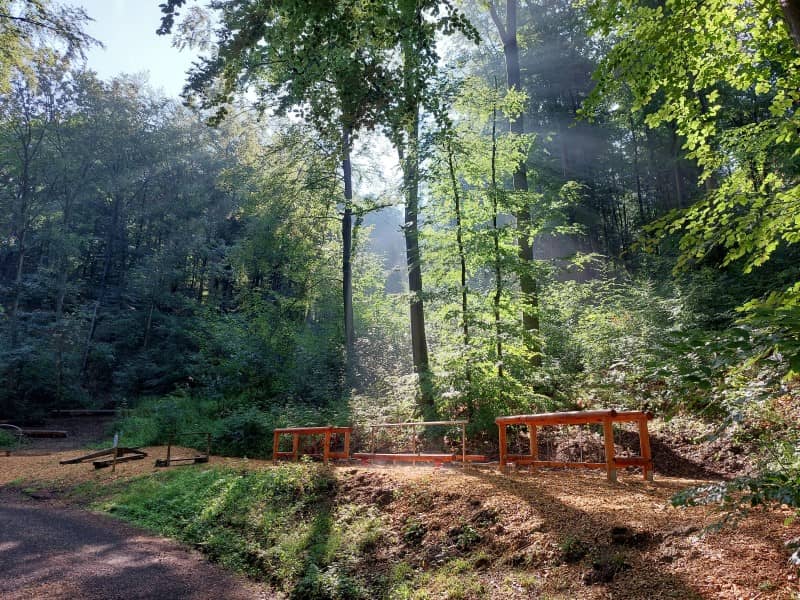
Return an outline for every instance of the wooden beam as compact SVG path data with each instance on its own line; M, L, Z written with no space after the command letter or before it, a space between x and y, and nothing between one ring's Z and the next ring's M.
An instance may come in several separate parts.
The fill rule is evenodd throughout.
M639 420L639 433L641 457L648 462L643 467L643 475L645 480L649 481L653 481L653 474L652 455L646 417Z
M525 415L518 415L499 417L495 419L496 424L515 425L574 425L594 423L602 423L605 419L610 418L617 422L636 422L643 418L652 419L652 414L640 411L617 411L613 409L605 409L601 410L581 411L571 411Z
M613 422L610 415L603 420L604 443L605 451L605 463L608 481L613 482L617 482L617 477L615 465L615 450L613 434Z
M501 472L505 472L507 459L506 458L507 454L506 425L505 423L499 423L499 467Z

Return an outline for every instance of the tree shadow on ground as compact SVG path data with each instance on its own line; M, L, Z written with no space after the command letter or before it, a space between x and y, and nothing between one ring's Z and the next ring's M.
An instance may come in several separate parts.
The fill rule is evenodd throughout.
M0 488L0 596L5 600L36 598L98 600L142 598L190 598L198 600L224 598L234 600L270 596L268 591L225 572L220 568L204 561L193 551L172 541L152 536L125 524L104 516L27 501L19 494Z
M588 591L582 577L593 570L592 562L597 560L623 563L629 567L619 571L610 582L601 584L604 589L604 597L633 599L672 598L687 600L701 597L686 580L666 569L664 564L659 561L654 546L658 545L654 538L638 547L615 545L612 539L612 528L630 525L621 520L623 515L615 515L614 510L590 512L571 506L553 495L546 486L529 476L511 475L504 476L480 471L474 474L480 481L505 494L512 495L526 504L542 520L537 530L553 536L562 550L580 541L588 546L585 557L564 568L563 581L560 591L566 597L576 597ZM626 490L599 478L591 483L606 492L618 490L621 495ZM547 565L531 565L530 569L543 571Z

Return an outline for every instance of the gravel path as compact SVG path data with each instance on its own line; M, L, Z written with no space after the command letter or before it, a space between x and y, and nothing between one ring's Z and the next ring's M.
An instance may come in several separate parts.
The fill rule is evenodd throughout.
M203 560L200 554L172 541L147 534L140 530L105 516L32 500L18 493L0 487L0 597L4 600L38 599L59 600L156 600L245 600L277 598L265 588L229 573Z

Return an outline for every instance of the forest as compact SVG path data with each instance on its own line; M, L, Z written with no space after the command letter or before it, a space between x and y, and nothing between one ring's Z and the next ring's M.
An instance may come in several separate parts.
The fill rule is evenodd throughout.
M156 93L141 75L102 79L84 63L87 49L99 43L85 33L89 17L84 10L44 0L0 1L0 419L35 423L55 408L128 408L122 429L141 444L161 443L175 428L201 427L212 431L215 453L267 457L273 427L413 419L468 419L471 444L496 439L495 416L593 407L646 409L665 419L688 416L751 441L759 461L754 500L800 504L800 386L800 3L740 0L530 0L482 1L380 0L166 1L153 30L201 53L178 100Z

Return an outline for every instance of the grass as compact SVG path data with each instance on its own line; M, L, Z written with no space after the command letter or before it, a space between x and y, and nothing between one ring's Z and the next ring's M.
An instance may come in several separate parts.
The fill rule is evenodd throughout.
M72 496L119 518L192 545L223 566L266 582L296 600L355 600L384 597L388 583L383 574L363 570L364 562L380 544L391 543L383 518L374 507L335 504L335 480L328 470L317 464L284 464L272 469L245 471L221 467L190 467L157 473L103 487L95 483L83 484L72 490Z
M5 429L0 429L0 449L4 450L9 449L13 449L17 448L20 442L19 438L14 434Z

